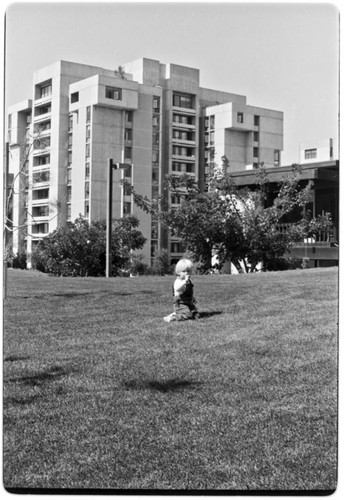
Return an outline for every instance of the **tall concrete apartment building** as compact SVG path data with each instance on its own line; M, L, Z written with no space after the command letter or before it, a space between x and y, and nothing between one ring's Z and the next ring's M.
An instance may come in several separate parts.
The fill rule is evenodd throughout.
M136 214L140 221L140 229L148 240L142 252L149 263L157 249L168 248L172 261L181 255L182 249L178 242L163 232L156 221L135 206L131 197L119 184L120 176L125 175L138 193L151 199L161 192L162 182L166 174L191 174L202 187L206 185L210 160L220 163L223 155L228 157L230 171L237 172L251 169L261 161L267 167L280 166L280 154L283 147L283 112L248 105L245 96L200 87L199 70L174 64L162 64L158 61L144 58L121 66L123 71L105 69L71 62L61 61L34 72L32 98L8 109L9 171L14 177L13 223L19 229L13 232L13 251L25 249L29 255L37 241L59 227L81 215L90 221L105 219L107 206L107 159L132 165L128 169L114 172L113 201L113 217ZM25 173L18 174L26 157ZM172 207L178 200L170 196L169 201Z

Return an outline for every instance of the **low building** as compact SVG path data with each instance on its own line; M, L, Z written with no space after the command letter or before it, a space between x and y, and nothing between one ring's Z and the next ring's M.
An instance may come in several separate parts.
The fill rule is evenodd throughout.
M316 239L309 239L293 247L292 252L286 256L302 259L306 267L317 267L334 266L338 265L339 255L339 161L335 160L329 160L317 162L299 164L299 173L300 179L299 184L301 188L305 187L311 181L313 186L312 193L312 199L307 207L313 217L327 213L331 214L333 225L332 230L318 235ZM277 192L278 185L286 176L291 174L294 167L290 166L273 167L265 169L268 181L271 198L273 198L275 190ZM243 187L247 186L253 189L257 184L257 173L254 169L250 171L234 172L233 177L236 184ZM288 221L280 224L281 232L287 225L297 221L297 214L291 214Z

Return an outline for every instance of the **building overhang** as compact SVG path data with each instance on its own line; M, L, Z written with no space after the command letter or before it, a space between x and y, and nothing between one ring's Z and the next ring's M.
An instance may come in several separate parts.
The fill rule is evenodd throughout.
M335 184L339 184L339 160L334 161L320 162L309 164L299 165L300 169L299 171L300 181L319 180L329 181ZM258 173L258 169L254 169L252 170L233 172L231 175L234 181L237 186L250 186L257 185L259 182L257 175ZM285 179L288 175L292 174L294 168L293 164L288 166L274 167L265 168L264 170L266 174L268 182L273 183L279 183Z

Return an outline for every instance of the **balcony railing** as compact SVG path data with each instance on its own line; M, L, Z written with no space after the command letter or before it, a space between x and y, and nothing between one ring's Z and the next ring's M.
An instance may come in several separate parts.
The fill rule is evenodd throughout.
M316 245L321 246L330 246L332 244L337 242L337 230L335 226L324 231L320 231L315 235L309 238L305 238L302 244L306 246L307 245L312 246ZM277 230L282 233L287 232L289 228L294 224L290 223L281 223L277 225Z

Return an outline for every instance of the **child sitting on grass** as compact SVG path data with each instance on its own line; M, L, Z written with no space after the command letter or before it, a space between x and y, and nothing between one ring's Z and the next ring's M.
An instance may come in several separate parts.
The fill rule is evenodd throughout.
M193 263L188 259L182 259L177 262L175 269L176 277L173 287L174 307L174 312L162 319L167 322L188 320L191 319L195 319L199 317L199 315L195 305L195 300L193 296L193 284L190 279L190 275L193 269Z

